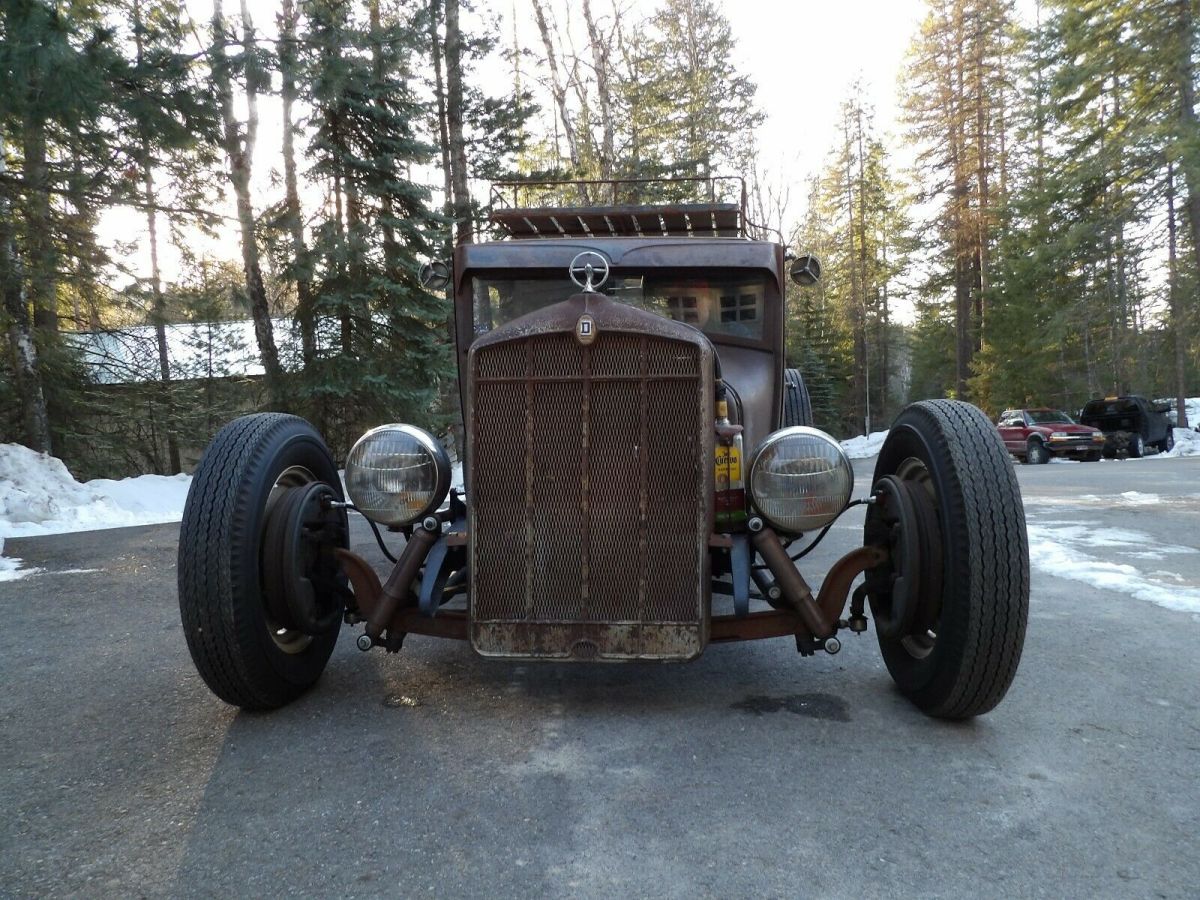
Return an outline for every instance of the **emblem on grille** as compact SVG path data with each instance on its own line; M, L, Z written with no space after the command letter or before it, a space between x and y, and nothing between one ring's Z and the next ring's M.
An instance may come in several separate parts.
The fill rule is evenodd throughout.
M590 314L584 313L579 318L576 324L575 335L580 344L589 345L595 340L597 332L596 324L594 319Z

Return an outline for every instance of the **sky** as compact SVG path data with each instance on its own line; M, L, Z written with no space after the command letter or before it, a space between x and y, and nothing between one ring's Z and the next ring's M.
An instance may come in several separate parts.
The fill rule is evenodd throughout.
M758 103L767 118L757 138L765 180L789 191L788 217L794 221L803 215L808 177L820 170L837 137L838 110L855 80L860 79L875 111L875 125L894 152L900 165L911 155L897 138L899 109L898 88L906 53L925 10L925 0L743 0L720 3L738 44L734 64L758 85ZM276 97L260 98L260 127L254 163L255 211L279 197L277 173L282 167L278 149L281 143L280 106ZM505 43L511 41L515 13L517 42L531 48L541 48L529 0L476 0L499 15ZM148 273L148 254L141 217L127 210L108 214L100 224L106 237L127 240L140 235L131 265L143 274ZM230 218L216 242L198 236L192 248L230 259L239 259L236 222ZM249 0L249 11L259 32L274 35L278 0ZM164 278L172 279L179 274L179 254L168 246L161 252ZM655 0L620 0L632 20L656 8ZM208 22L212 0L189 0L188 10L196 22ZM510 78L502 63L481 67L479 76L487 81ZM224 0L226 16L236 15L239 0ZM320 194L315 186L307 191L309 204L319 202ZM440 173L429 172L431 186L440 185ZM606 0L592 0L598 16ZM234 215L231 191L226 215ZM1018 7L1028 7L1033 0L1020 0Z

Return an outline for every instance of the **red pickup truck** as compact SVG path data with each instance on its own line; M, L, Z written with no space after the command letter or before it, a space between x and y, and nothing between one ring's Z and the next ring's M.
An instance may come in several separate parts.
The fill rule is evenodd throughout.
M999 418L997 426L1007 449L1013 455L1030 464L1047 463L1053 455L1097 462L1101 458L1106 440L1104 433L1095 428L1077 424L1064 412L1046 408L1005 410Z

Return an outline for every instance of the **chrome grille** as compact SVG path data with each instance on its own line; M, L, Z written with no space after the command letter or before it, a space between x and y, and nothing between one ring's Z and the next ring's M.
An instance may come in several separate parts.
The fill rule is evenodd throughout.
M582 347L569 332L540 333L488 344L472 351L470 508L472 641L486 655L567 658L688 658L702 651L707 629L712 384L702 341L602 329L594 344Z

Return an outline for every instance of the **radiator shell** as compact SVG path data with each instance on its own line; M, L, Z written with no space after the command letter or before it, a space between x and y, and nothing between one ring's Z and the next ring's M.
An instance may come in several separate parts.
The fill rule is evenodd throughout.
M578 660L691 659L707 644L711 593L708 544L712 526L713 430L713 362L710 342L697 330L596 294L582 294L508 324L478 339L469 352L467 479L469 520L471 642L485 656ZM590 344L581 342L575 332L585 312L595 325Z

